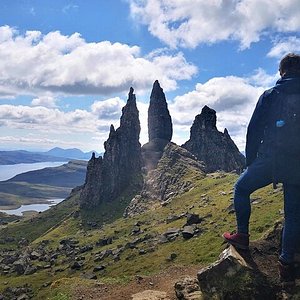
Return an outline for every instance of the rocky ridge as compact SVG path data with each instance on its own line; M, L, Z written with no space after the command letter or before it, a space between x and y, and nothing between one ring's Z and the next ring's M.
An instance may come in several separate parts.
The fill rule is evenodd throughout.
M134 191L139 189L142 181L141 174L142 161L141 156L141 146L139 142L140 127L139 114L136 104L136 99L133 88L130 88L127 103L122 110L122 115L120 121L120 127L116 129L111 125L108 139L104 144L105 152L103 157L96 158L94 154L88 164L85 183L80 196L81 207L86 208L92 208L97 206L103 202L112 201L122 194L124 190L130 188Z
M196 116L190 131L190 138L182 147L194 154L199 160L204 162L206 166L206 172L213 172L218 170L222 170L226 172L236 171L240 173L245 166L245 158L239 151L236 145L230 137L226 127L223 133L218 131L216 125L216 111L204 105L201 114Z
M141 193L134 197L129 205L126 209L124 215L125 217L137 215L156 205L156 204L165 205L173 198L182 194L188 191L192 188L196 178L204 178L204 166L201 162L197 160L195 156L185 149L171 142L165 146L161 159L159 160L156 169L150 170L145 178L143 187Z
M172 122L165 95L158 81L154 81L148 112L148 124L149 142L141 147L139 140L140 126L136 104L136 99L131 87L126 105L122 110L122 114L120 122L120 127L116 130L111 126L108 140L104 143L105 151L103 158L97 158L93 155L87 167L86 181L80 196L81 208L93 208L104 202L112 202L124 193L125 189L131 189L135 196L126 210L124 215L129 216L140 213L151 207L165 202L185 192L193 187L192 181L186 179L189 173L204 176L204 172L212 172L217 170L234 171L241 171L244 165L244 158L230 137L226 129L224 133L219 132L216 127L216 112L206 106L202 109L202 113L196 117L191 130L191 138L181 147L171 142L173 130Z

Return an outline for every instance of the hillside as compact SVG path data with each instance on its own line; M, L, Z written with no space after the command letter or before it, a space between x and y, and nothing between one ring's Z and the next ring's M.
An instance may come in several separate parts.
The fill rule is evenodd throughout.
M15 207L24 204L43 203L46 199L57 198L64 198L68 196L72 188L73 188L84 183L87 163L86 161L75 160L58 167L51 167L23 173L16 176L6 181L0 182L0 206L11 207Z
M91 290L96 293L101 290L103 294L94 294L94 299L115 299L112 294L131 285L138 278L146 278L155 274L159 277L161 272L170 268L185 270L189 273L214 261L225 246L220 236L223 231L234 228L235 220L232 211L232 188L237 176L233 174L214 173L202 178L194 178L194 188L175 198L164 206L156 205L151 210L131 218L108 219L111 211L102 210L102 217L106 219L106 224L87 223L87 227L83 227L84 217L77 210L78 193L73 194L69 199L32 219L11 224L0 229L0 240L7 240L4 248L17 248L12 252L1 252L2 259L9 255L20 261L21 252L24 266L19 276L16 272L16 263L5 265L1 264L0 290L2 294L6 288L20 286L27 282L34 295L34 299L89 299L81 297L85 290L88 296ZM258 239L274 226L275 221L281 218L282 198L280 189L273 191L270 186L253 195L253 213L251 221L251 240ZM193 237L188 239L184 238L183 227L187 221L187 213L199 215L201 220L199 224L193 225ZM29 246L20 246L18 242L26 240L30 242ZM105 294L105 285L112 295ZM37 252L40 259L31 254ZM169 287L168 294L174 289ZM174 271L174 276L181 275ZM169 298L174 299L174 293ZM129 292L134 294L134 289Z

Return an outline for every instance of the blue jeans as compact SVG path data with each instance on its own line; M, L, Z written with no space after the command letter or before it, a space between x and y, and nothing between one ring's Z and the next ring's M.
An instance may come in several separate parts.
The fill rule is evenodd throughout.
M234 200L234 204L236 213L237 225L237 231L241 233L249 233L249 220L251 212L250 195L255 191L271 183L272 183L272 163L270 158L264 158L258 157L245 171L238 180L235 185ZM300 239L300 185L283 184L284 192L284 205L285 221L282 238L282 246L280 258L283 262L290 263L294 261L294 255Z

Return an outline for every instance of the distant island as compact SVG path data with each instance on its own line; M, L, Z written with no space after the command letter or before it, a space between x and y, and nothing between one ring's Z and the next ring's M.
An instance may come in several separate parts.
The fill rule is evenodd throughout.
M68 149L64 149L56 147L46 152L32 152L23 150L5 151L0 151L0 165L12 165L22 163L28 163L51 162L65 162L69 161L73 159L88 160L91 158L93 152L97 155L100 155L94 151L86 152L81 151L80 149L74 148Z
M0 209L10 209L17 208L23 204L47 203L49 199L64 198L68 196L72 189L84 183L86 172L87 162L82 160L73 160L61 166L45 168L40 170L31 171L20 174L8 180L0 182Z

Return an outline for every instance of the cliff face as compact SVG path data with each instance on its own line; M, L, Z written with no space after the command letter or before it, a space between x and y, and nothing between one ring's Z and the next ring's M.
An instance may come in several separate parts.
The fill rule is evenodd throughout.
M245 158L239 151L237 147L229 135L226 128L223 133L218 131L216 125L216 112L208 107L206 105L202 110L201 114L197 115L191 128L190 134L190 138L182 147L188 150L196 156L197 158L205 163L207 172L213 172L217 170L222 170L228 172L235 170L239 172L245 167Z
M122 110L122 114L120 122L120 127L116 130L111 126L108 140L104 144L105 152L103 158L97 158L93 155L88 164L86 179L85 184L81 193L80 200L81 206L90 208L95 207L104 201L112 201L118 197L125 189L130 188L137 189L141 184L141 146L139 142L140 127L139 114L136 105L136 98L131 87L126 105Z
M203 178L205 175L203 170L204 166L195 156L185 149L173 143L169 142L165 147L161 159L159 160L156 169L150 170L145 178L143 188L140 194L133 198L130 204L125 211L124 216L129 217L136 215L148 210L152 207L161 204L168 203L173 198L182 194L188 191L194 187L194 183L196 179Z
M171 141L173 131L172 126L172 122L171 117L169 112L165 95L157 80L153 83L153 87L150 98L150 103L148 111L148 128L149 142L142 147L142 154L144 165L146 172L156 168L157 164L159 160L162 156L164 147Z

